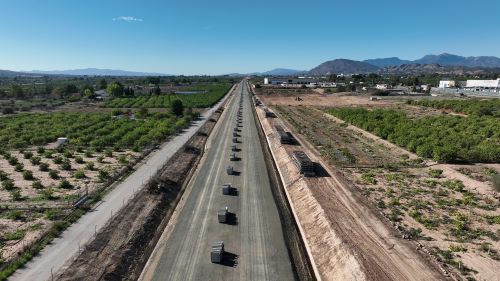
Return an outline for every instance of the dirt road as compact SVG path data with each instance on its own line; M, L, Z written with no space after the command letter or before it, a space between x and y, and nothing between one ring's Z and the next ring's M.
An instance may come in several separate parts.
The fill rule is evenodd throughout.
M202 161L186 192L184 205L177 215L177 220L170 233L161 239L142 275L142 280L294 280L292 265L285 244L278 211L272 195L270 183L262 149L254 121L248 92L242 82L238 87L235 97L224 113L219 128L214 132L205 157ZM241 161L230 162L229 158L240 96L243 96L243 126L240 133L237 155ZM212 264L209 259L210 247L213 241L224 240L227 253L223 264ZM229 224L218 224L217 219L217 210L227 205L232 215ZM221 185L225 183L230 183L237 189L233 196L222 195ZM225 170L228 165L233 165L240 174L235 176L227 175Z

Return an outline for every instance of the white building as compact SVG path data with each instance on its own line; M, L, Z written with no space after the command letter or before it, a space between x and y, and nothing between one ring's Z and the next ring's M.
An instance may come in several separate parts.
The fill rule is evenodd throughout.
M497 90L500 89L500 78L499 78L495 80L467 80L465 88L487 89L493 89Z
M386 84L376 84L376 89L383 90L384 90L388 89L388 85Z
M322 88L334 88L338 85L334 82L320 82L316 85Z
M269 78L265 77L264 80L264 85L268 85L269 83Z
M455 87L456 84L455 81L451 80L443 80L439 82L439 88L448 88Z

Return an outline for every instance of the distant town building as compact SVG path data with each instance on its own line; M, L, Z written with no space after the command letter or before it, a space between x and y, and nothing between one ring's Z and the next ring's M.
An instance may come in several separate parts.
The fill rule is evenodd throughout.
M268 85L269 83L269 78L265 77L264 80L264 85Z
M389 85L387 84L376 84L376 89L383 90L385 90L389 88Z
M439 83L439 88L450 88L455 87L456 84L455 81L451 80L441 80Z
M101 100L109 98L109 94L105 91L107 90L98 90L94 92L94 95L97 100Z
M318 85L316 86L323 88L334 88L338 85L334 82L320 82L316 84Z
M499 78L495 80L467 80L465 87L467 88L484 89L488 89L499 90L500 88L500 78Z

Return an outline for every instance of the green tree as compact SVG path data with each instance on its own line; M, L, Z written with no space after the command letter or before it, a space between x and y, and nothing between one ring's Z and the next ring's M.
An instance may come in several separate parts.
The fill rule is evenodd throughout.
M159 86L157 85L154 89L153 93L156 95L160 95L161 94L161 90Z
M172 113L177 116L181 116L183 114L184 108L183 102L179 99L175 99L172 103Z
M21 99L25 97L24 95L24 91L22 87L19 85L16 84L12 85L12 95L13 97Z
M88 89L85 89L83 92L83 97L86 99L91 99L93 97L93 93L92 90Z
M99 84L99 88L102 89L106 89L107 87L107 82L104 78L100 80Z
M118 82L113 82L107 86L107 91L110 96L115 97L119 97L123 95L124 88L122 84Z
M141 107L138 111L136 115L137 117L138 118L143 119L147 117L148 115L148 109L144 107Z

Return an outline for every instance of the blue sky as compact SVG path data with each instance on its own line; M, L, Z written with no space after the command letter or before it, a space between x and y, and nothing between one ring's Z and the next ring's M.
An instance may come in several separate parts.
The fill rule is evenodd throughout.
M192 0L135 1L77 0L0 0L0 69L19 70L57 70L93 67L177 74L221 74L225 73L263 71L278 67L307 70L327 60L338 58L361 59L395 56L406 59L415 59L427 54L451 53L461 55L489 55L500 56L500 0L455 1L447 0L424 0L414 1L394 0L322 1L316 0L302 1L290 0L286 1Z

